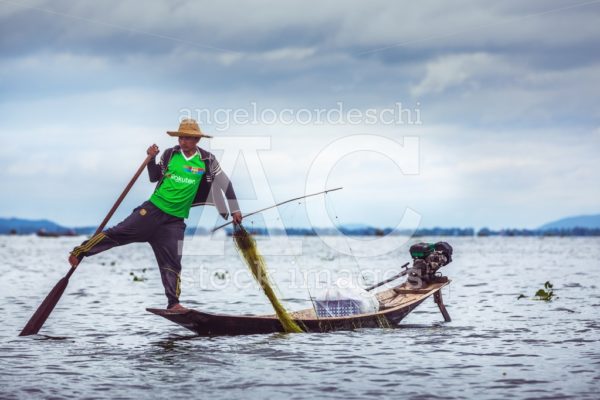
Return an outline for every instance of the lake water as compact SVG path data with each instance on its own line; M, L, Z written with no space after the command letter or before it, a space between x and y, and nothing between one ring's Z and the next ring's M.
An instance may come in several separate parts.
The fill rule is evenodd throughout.
M510 399L600 398L600 238L445 238L455 249L454 262L441 270L453 281L442 293L453 322L445 323L431 298L393 329L376 329L320 334L280 334L227 337L196 337L192 332L144 311L146 307L164 307L166 303L150 247L144 244L129 245L85 260L74 274L64 296L38 336L22 337L16 336L51 288L67 272L66 255L83 238L0 237L0 312L0 398L193 398L394 398L417 399L443 398ZM286 307L292 310L310 307L309 294L318 291L318 283L347 274L364 275L368 283L397 270L408 259L407 244L389 254L356 261L325 246L318 237L303 238L303 255L266 257ZM184 255L182 303L205 311L244 314L273 313L271 309L227 239L224 255ZM545 281L552 281L557 299L551 302L530 300ZM278 239L259 245L267 253L288 244ZM186 251L203 244L190 242ZM518 300L519 293L528 297Z

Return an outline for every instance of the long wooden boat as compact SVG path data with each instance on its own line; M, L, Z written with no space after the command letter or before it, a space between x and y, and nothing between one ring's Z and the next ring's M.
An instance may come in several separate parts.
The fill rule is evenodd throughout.
M290 313L292 317L305 332L324 332L365 328L390 327L395 326L412 311L430 296L434 298L446 322L450 322L450 317L443 303L441 289L451 282L447 277L440 277L434 282L429 283L418 289L411 288L407 282L376 294L380 304L380 309L377 313L362 314L340 317L318 318L313 308ZM173 311L148 307L147 311L165 318L186 328L200 335L212 336L217 335L233 335L264 334L285 331L275 315L252 316L238 315L214 314L190 309L179 311Z

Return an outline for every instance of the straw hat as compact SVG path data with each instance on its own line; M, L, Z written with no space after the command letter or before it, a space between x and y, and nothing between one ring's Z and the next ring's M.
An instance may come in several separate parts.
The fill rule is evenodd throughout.
M202 132L197 122L193 119L185 119L181 121L178 131L167 131L168 135L176 137L184 136L191 137L196 137L200 138L201 137L212 138L212 136L207 135Z

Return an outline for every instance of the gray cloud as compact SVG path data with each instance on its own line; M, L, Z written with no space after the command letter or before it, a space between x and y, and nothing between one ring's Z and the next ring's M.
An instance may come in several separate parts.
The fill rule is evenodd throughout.
M598 147L597 129L600 125L599 97L600 69L600 3L558 1L511 1L483 4L478 1L400 3L379 1L365 3L292 1L287 3L229 1L205 4L189 1L115 2L31 1L18 3L0 0L0 138L7 144L0 153L15 173L24 168L13 158L32 136L43 145L33 149L32 160L47 160L50 154L63 148L71 149L63 163L76 169L86 165L76 158L77 143L99 150L88 154L93 159L123 140L123 155L153 139L138 130L132 137L124 135L141 126L148 132L162 132L175 121L181 108L247 107L254 100L262 107L333 107L342 100L347 108L388 107L399 101L410 107L420 101L424 126L417 134L446 145L450 156L446 160L441 149L428 155L435 161L426 171L458 168L463 196L446 201L454 206L454 215L461 215L461 203L473 207L489 193L497 195L511 181L516 193L533 186L536 194L562 198L565 208L592 211L589 204L555 191L553 187L569 186L568 179L587 181L586 198L597 199L598 193L591 189L593 177L584 172L597 166L588 149ZM501 137L492 144L508 151L508 144L528 146L544 139L543 153L531 150L538 162L527 166L528 175L516 176L521 164L505 166L490 148L490 137ZM271 132L283 163L294 163L284 155L296 152L314 126L296 130L287 127ZM391 131L375 127L333 127L329 133L320 129L319 146L346 132L382 132L395 138L407 132L404 126ZM573 172L545 175L551 163L543 160L546 153L573 167ZM4 186L25 189L36 176L15 174L2 178ZM510 201L534 211L536 202L525 197ZM441 215L434 205L420 199L428 216ZM109 141L82 140L83 135L104 135ZM560 205L553 205L543 216L560 213ZM588 141L588 147L569 146L573 140ZM5 210L16 209L13 200L1 204ZM52 179L60 180L64 171L55 168ZM303 161L291 174L299 174L306 166ZM236 131L253 132L252 127L235 127ZM422 193L427 187L416 185L414 193ZM118 175L128 169L124 166L111 172ZM431 174L427 176L441 180L448 176ZM518 158L527 158L527 152L518 152ZM490 170L490 158L499 170ZM95 195L90 186L88 201ZM55 207L63 200L57 195Z

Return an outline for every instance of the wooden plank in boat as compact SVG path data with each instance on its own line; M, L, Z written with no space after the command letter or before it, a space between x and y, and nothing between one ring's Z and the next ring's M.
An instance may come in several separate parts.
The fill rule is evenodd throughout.
M395 288L393 289L396 294L425 294L432 290L431 288L421 289L413 289L399 288Z

